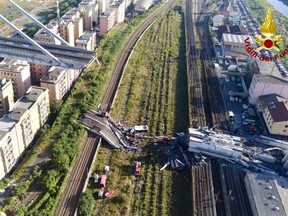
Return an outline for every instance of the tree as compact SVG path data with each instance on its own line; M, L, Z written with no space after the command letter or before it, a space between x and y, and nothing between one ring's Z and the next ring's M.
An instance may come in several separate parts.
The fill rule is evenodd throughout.
M43 179L43 183L47 190L53 193L56 191L56 187L59 179L58 180L59 174L59 172L55 170L52 170L48 171L46 176Z
M80 216L88 216L93 215L94 201L93 195L91 191L87 190L89 191L84 192L81 196L79 203L78 214Z
M30 183L31 182L27 181L20 184L20 185L15 188L13 193L17 196L24 195L27 191L30 185Z
M58 155L54 158L54 162L56 166L59 170L68 170L70 163L70 159L68 155L66 154L60 154Z

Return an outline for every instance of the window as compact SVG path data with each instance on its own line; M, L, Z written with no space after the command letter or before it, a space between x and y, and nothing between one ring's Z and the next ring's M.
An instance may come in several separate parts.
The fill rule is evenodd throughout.
M286 130L283 130L283 132L286 132Z
M288 128L288 125L285 125L285 128Z

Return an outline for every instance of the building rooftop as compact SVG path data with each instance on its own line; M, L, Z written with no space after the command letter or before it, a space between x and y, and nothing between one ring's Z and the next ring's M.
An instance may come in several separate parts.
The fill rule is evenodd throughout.
M113 1L109 7L119 8L118 7L124 2L122 1Z
M288 106L287 101L284 102L282 101L278 102L277 102L269 104L268 105L267 107L269 111L274 122L279 122L288 121Z
M48 91L46 88L36 87L37 86L33 86L28 89L28 91L18 100L17 100L13 107L11 111L4 116L8 117L10 120L14 120L19 121L21 117L34 103L43 92ZM2 123L0 119L0 121L0 126Z
M264 108L268 106L269 104L276 103L280 101L285 101L285 98L282 97L276 94L268 94L270 95L265 95L259 96L259 100L261 104L262 107Z
M228 34L224 33L222 39L224 43L245 43L245 39L248 38L249 38L249 42L252 44L254 44L254 40L252 36L248 35L242 35Z
M287 85L288 81L280 77L279 77L272 75L255 75L257 74L254 75L257 81L260 82L274 84L280 84Z
M12 110L8 113L3 116L0 120L0 140L5 136L7 132L11 130L14 126L20 119L23 115L34 103L43 92L48 91L46 88L36 87L37 86L33 86L28 89L28 90L14 105Z
M286 212L288 203L287 202L287 195L283 194L283 190L278 191L279 187L284 187L287 191L288 187L287 180L283 178L278 177L259 173L255 173L247 172L246 177L245 185L252 193L248 193L249 199L254 201L253 203L258 215L265 216L282 216L287 215Z
M76 43L81 43L85 44L92 38L90 37L95 37L96 33L91 31L85 31L76 41Z
M213 18L213 22L222 22L224 17L224 15L215 15Z
M60 67L56 67L54 66L49 69L49 73L43 77L42 77L40 81L43 82L55 83L67 70Z
M113 12L114 14L114 10L107 10L103 12L100 16L101 17L108 17L112 15Z
M256 61L256 64L260 74L268 74L266 75L270 74L280 77L282 77L280 72L276 66L274 62L266 61L260 61L258 58Z
M29 68L29 63L25 61L10 59L6 59L8 58L4 59L1 63L0 61L0 70L3 69L3 70L7 70L15 72L21 72L24 68L28 66Z
M244 34L248 34L248 33L247 29L243 26L239 25L235 25L233 26L229 26L230 32L231 34L235 34L240 33L246 35Z

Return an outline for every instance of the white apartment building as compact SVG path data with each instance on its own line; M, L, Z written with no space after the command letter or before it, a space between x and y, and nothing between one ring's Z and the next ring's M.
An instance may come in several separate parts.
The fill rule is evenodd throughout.
M14 93L14 99L15 101L19 98L28 90L31 85L30 70L30 66L28 62L24 61L7 59L4 59L0 64L0 77L12 80L13 89Z
M5 79L7 78L1 78L0 76L0 117L1 117L6 113L13 107L14 103L14 97L12 81L10 80Z
M110 9L115 11L115 20L114 25L118 24L119 23L124 22L125 16L125 2L123 1L115 1L109 6L109 10Z
M85 31L76 41L75 46L81 48L91 51L93 51L96 47L96 32L90 31Z
M58 67L51 67L48 74L41 79L40 84L41 87L49 89L49 95L50 101L59 100L61 100L66 93L70 90L70 88L75 80L79 75L80 74L80 70L65 69Z
M95 27L98 22L98 18L99 14L98 12L99 8L98 3L95 2L95 0L90 1L88 0L83 0L79 5L79 10L83 19L84 32L85 31L90 31Z
M48 89L43 88L39 87L30 87L26 93L17 101L10 112L3 116L0 120L0 179L2 179L12 168L16 163L25 149L30 145L34 137L37 133L39 129L43 126L47 119L50 112L49 107L49 100Z

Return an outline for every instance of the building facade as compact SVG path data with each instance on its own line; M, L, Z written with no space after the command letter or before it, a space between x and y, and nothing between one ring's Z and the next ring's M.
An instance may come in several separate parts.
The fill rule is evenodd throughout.
M91 31L95 27L98 22L98 18L99 14L98 12L99 8L98 3L95 2L95 0L90 1L88 0L83 0L79 5L79 11L80 9L81 16L83 19L83 23L84 31Z
M26 93L17 101L10 112L3 116L0 120L0 153L1 151L0 160L0 180L11 170L18 160L23 152L31 143L34 137L37 133L39 129L43 126L47 119L50 112L49 107L49 100L48 89L37 87L30 87Z
M115 11L113 10L109 10L104 12L99 16L100 24L100 34L104 34L109 32L113 27L115 22Z
M246 51L246 45L245 41L248 37L251 45L252 46L254 46L255 45L254 40L250 35L242 35L228 34L224 33L222 37L221 43L222 47L222 51L223 55L237 56L237 54L245 55L245 56L249 55Z
M0 78L0 117L1 117L6 113L9 111L10 111L14 104L14 96L12 82L11 80L7 80L6 78Z
M7 59L4 59L0 64L0 77L8 79L10 79L12 82L14 94L14 99L15 101L21 97L29 88L31 86L30 69L30 65L28 62L24 61Z
M59 100L61 100L65 94L69 91L73 83L77 78L79 76L80 72L79 70L65 69L58 67L51 67L48 74L44 77L41 79L40 84L41 87L49 89L49 95L50 101Z
M123 1L115 1L109 6L109 10L110 9L115 11L115 20L114 25L116 25L116 24L124 22L125 16L125 2Z
M287 136L288 134L288 100L276 94L270 94L268 95L260 96L257 104L257 108L260 113L262 113L262 115L268 130L270 134L281 135Z
M259 96L272 94L274 93L284 98L288 98L288 84L287 80L277 77L273 75L266 75L268 74L260 75L254 74L249 89L249 103L253 105L256 105Z
M81 48L91 51L95 50L96 46L96 32L89 31L85 31L76 41L75 46Z

